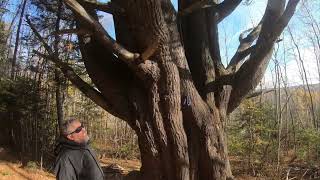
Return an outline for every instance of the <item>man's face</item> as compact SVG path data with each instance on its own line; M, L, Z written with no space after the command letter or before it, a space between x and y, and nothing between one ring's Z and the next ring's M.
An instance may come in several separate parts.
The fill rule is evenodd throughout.
M78 121L74 121L69 125L68 132L72 134L67 135L67 137L68 139L78 143L81 144L86 144L88 142L89 138L89 136L88 136L86 131L84 127L81 128L81 123ZM76 131L77 129L81 129L81 131Z

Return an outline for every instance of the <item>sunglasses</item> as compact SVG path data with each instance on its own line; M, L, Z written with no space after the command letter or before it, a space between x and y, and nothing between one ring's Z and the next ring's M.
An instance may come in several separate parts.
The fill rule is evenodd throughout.
M76 133L80 133L84 127L82 124L80 124L82 125L77 128L72 132L67 135L70 135Z

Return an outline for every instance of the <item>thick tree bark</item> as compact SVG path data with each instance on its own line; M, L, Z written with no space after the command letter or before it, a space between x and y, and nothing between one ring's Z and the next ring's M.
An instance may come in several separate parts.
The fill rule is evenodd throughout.
M299 0L290 0L285 9L285 0L269 0L265 15L261 21L261 28L255 28L248 39L238 47L246 47L245 52L237 52L234 57L232 65L238 68L226 68L222 65L218 40L218 24L237 7L242 0L210 1L210 2L198 0L191 1L179 0L179 13L175 11L170 0L113 0L105 6L94 1L80 0L64 0L69 7L74 11L77 23L77 29L92 31L87 34L78 34L81 52L88 74L99 91L91 89L87 84L85 91L95 92L99 99L107 102L104 108L127 122L137 135L141 154L142 167L139 179L170 180L194 180L233 179L227 153L227 146L224 129L224 121L228 114L233 111L245 96L252 91L260 80L270 59L270 55L274 44L293 14ZM113 13L116 33L116 41L111 38L99 23L95 10L103 7L108 7L107 11ZM65 75L75 77L71 68L54 59L57 64L61 67ZM73 78L73 83L81 87L84 83L78 78ZM50 55L50 47L45 46ZM255 46L250 45L257 39ZM38 38L45 43L38 33Z
M134 104L129 112L133 112L132 117L128 122L138 135L142 165L141 172L144 179L194 179L224 179L231 176L231 171L227 159L225 148L223 128L221 122L218 108L208 106L202 98L194 85L179 35L176 19L176 15L169 1L140 1L135 3L126 1L114 1L125 10L126 16L119 14L114 14L117 36L117 41L133 52L144 52L153 41L159 41L157 49L150 59L150 63L155 65L152 71L147 72L148 79L142 78L139 71L135 71L127 88L132 89L127 101ZM93 65L104 61L93 58L85 62L91 78L95 81L99 78L107 78L113 75L98 76L97 72L98 68L89 68ZM95 43L94 48L98 48L94 36L87 45ZM88 48L82 48L83 52L89 57ZM108 96L100 85L100 89L103 95ZM99 81L106 83L105 79ZM98 53L105 54L102 50ZM90 75L90 71L95 72Z

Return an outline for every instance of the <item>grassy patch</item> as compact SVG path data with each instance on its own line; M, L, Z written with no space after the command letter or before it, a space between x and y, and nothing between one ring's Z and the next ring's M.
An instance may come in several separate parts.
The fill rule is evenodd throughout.
M12 174L10 172L6 171L0 171L0 174L3 176L10 176Z

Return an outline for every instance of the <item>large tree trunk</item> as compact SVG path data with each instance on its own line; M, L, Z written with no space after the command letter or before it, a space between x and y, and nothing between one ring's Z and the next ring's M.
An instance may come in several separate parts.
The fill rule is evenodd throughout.
M246 38L241 38L238 50L226 68L222 65L219 51L218 34L217 26L220 21L234 10L241 0L210 1L194 0L179 0L179 14L174 9L170 0L113 0L107 4L102 4L91 1L79 0L80 4L74 0L63 0L75 12L77 23L77 30L92 31L86 34L78 33L81 53L87 72L98 91L85 82L69 67L57 58L52 59L59 66L64 74L86 95L99 105L114 115L126 121L137 134L141 155L142 168L139 179L170 180L214 180L233 179L228 159L224 123L228 113L232 112L246 95L255 88L265 72L275 42L292 16L296 6L299 0L290 0L285 9L286 0L269 0L266 12L260 24L251 31ZM117 41L113 40L99 23L95 9L102 9L113 14ZM47 45L31 24L30 26L44 45ZM52 57L53 53L48 46L44 46Z
M172 6L166 1L140 1L136 2L128 1L116 1L117 4L126 10L126 16L114 13L117 41L133 52L142 52L152 44L156 44L156 49L150 58L142 63L150 69L149 74L139 74L131 76L131 84L127 84L123 90L128 91L129 96L126 100L133 104L127 106L129 112L133 112L131 118L126 120L137 134L141 155L142 168L141 173L143 179L154 179L179 180L225 179L232 177L227 155L221 116L219 115L220 110L214 105L210 107L201 97L193 83L178 30L175 13ZM80 37L84 45L82 49L88 73L101 92L110 96L109 103L115 102L116 110L120 110L126 104L116 104L115 99L119 102L118 94L109 87L122 86L123 77L119 76L117 82L108 81L114 74L119 75L119 71L113 70L106 71L101 67L107 67L108 61L98 60L105 54L105 50L94 37L90 42L84 43L85 37ZM129 67L122 65L122 72L130 71ZM85 24L79 23L80 28ZM114 94L113 98L110 93Z

